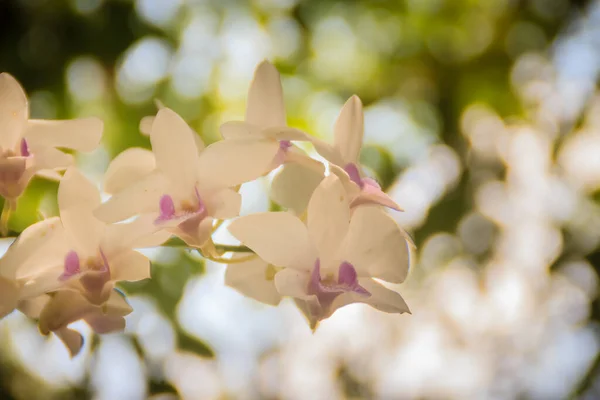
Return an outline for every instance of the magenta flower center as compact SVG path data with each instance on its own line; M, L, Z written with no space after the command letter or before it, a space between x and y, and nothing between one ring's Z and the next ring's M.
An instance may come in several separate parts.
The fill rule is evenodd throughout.
M25 138L22 138L20 144L20 152L21 156L25 157L29 157L30 156L30 152L28 144Z
M207 208L199 193L197 187L194 188L195 196L195 202L182 202L180 205L180 211L177 210L173 199L170 195L166 194L161 197L159 201L159 215L155 222L156 225L170 221L176 221L179 228L185 231L192 232L207 215Z
M356 270L352 264L345 261L340 264L339 268L337 281L329 277L323 279L320 267L320 259L317 259L308 284L308 294L316 295L320 304L323 309L328 309L336 298L343 293L352 292L367 297L371 295L368 291L359 284Z
M74 251L70 251L65 257L64 262L64 269L63 273L60 278L61 280L65 280L70 278L75 275L80 274L81 270L80 262L78 254Z

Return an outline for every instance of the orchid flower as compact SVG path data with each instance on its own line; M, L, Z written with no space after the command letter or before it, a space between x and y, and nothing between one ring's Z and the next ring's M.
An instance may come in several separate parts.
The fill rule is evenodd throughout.
M359 163L359 157L363 139L364 127L362 103L357 96L352 96L344 105L334 125L334 144L330 145L314 137L313 142L316 151L330 162L331 172L335 173L341 179L351 197L350 204L352 208L362 204L377 204L400 211L402 210L398 204L385 193L374 179L364 176Z
M339 178L333 174L323 180L315 190L308 205L306 226L298 217L286 212L259 213L235 219L228 228L231 234L256 253L266 264L281 268L275 275L273 282L280 295L292 297L299 302L313 329L319 321L328 317L338 308L353 302L362 302L383 311L400 313L409 312L407 305L399 294L387 288L372 278L376 278L393 283L402 283L407 276L409 264L409 249L405 236L394 220L377 206L360 206L351 213L348 194ZM265 280L260 274L248 274L248 279ZM243 282L248 287L251 282Z
M47 335L52 332L63 341L72 358L79 353L83 345L83 336L78 332L67 327L71 323L83 319L92 329L95 333L100 334L121 331L125 328L125 321L123 317L133 311L122 295L115 290L113 290L105 304L101 306L91 304L80 293L72 291L59 291L50 295L43 295L30 299L21 302L19 310L30 318L39 320L38 325L41 333Z
M141 149L129 149L118 156L109 166L104 183L105 190L114 194L107 202L99 206L95 213L98 218L108 223L120 221L139 214L151 222L149 229L160 230L176 235L192 247L202 247L210 237L215 219L231 218L238 215L241 203L241 195L228 187L242 184L247 177L244 165L254 162L251 148L247 148L248 156L235 159L227 147L219 147L216 152L206 148L193 130L173 110L162 108L153 121L150 136L153 152ZM235 163L242 161L226 171L226 162ZM210 164L213 158L217 160L218 167Z
M324 171L322 164L306 156L302 151L292 144L292 141L305 141L310 140L307 134L297 129L288 127L286 121L286 115L283 96L283 92L279 73L275 67L267 61L263 61L256 69L249 89L246 112L245 121L229 121L220 126L220 131L225 141L220 145L225 146L229 143L235 143L241 153L245 151L251 151L260 152L263 161L267 162L266 166L262 163L247 167L256 175L256 168L263 168L262 173L256 176L265 174L287 162L300 162L314 169ZM252 149L244 150L251 145Z
M29 119L29 109L26 95L22 87L12 76L4 72L0 76L0 195L6 199L6 210L15 209L17 198L22 194L32 177L36 174L56 177L56 173L51 171L63 170L73 163L73 156L62 152L58 148L67 148L80 151L91 151L98 145L102 134L103 124L100 119L92 118L59 121L33 120ZM8 216L4 216L3 224Z
M61 253L61 244L64 243L65 233L59 218L53 217L34 224L25 229L11 245L0 260L0 319L19 307L23 302L59 288L62 284L58 279L62 272L60 267Z
M161 233L154 234L148 230L149 222L147 218L139 218L129 223L108 225L96 218L92 213L100 204L100 194L97 188L73 167L67 170L59 185L58 200L61 220L65 230L66 239L61 248L63 257L61 262L62 270L59 280L64 282L64 289L80 292L91 304L100 305L107 301L117 281L136 281L150 278L150 261L144 255L132 249L159 245L167 239L168 235Z

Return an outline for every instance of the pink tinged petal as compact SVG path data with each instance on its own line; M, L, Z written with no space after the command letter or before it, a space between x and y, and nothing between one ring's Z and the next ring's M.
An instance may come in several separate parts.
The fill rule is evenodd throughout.
M116 281L129 281L131 282L146 279L150 277L150 261L147 257L136 251L128 251L111 260L111 280Z
M277 291L274 281L275 268L269 265L264 261L257 257L253 259L245 262L228 265L225 274L225 284L233 288L242 294L263 303L271 305L276 305L280 303L282 297Z
M306 227L300 219L286 212L270 212L266 213L258 213L242 217L235 220L227 227L230 233L260 256L264 261L275 266L288 267L307 271L311 269L316 258L316 253L308 235Z
M153 124L150 139L152 146L152 150L155 156L156 162L156 167L168 177L172 188L176 191L175 195L180 195L186 193L194 186L197 179L197 171L198 151L194 139L194 135L197 135L177 113L168 108L164 108L159 110Z
M113 194L123 190L129 186L148 176L156 167L154 155L151 151L140 148L131 148L122 152L111 161L105 174L103 188L106 193Z
M402 283L407 276L410 262L408 244L403 231L392 218L377 206L363 206L354 210L348 231L341 248L341 256L355 267L360 277L374 277L395 283Z
M63 225L75 246L75 250L85 257L96 253L105 230L105 224L94 216L93 211L101 204L100 194L96 186L80 173L75 167L71 167L66 172L60 183L58 191L58 204Z
M245 121L263 128L278 126L286 126L286 121L283 94L279 72L272 64L265 60L256 69L249 89Z
M336 298L332 305L332 313L336 309L349 304L358 302L367 304L376 309L388 313L410 313L409 308L401 295L394 291L389 289L372 279L366 278L359 278L359 285L369 292L371 296L364 296L354 292L345 293Z
M344 169L352 181L358 185L361 189L364 187L364 183L362 178L361 178L359 170L356 164L354 163L348 163L344 168Z
M279 149L279 142L268 139L261 139L257 140L251 139L231 139L217 142L210 145L200 155L198 164L199 178L203 186L224 187L233 187L251 181L268 173L273 169L273 161Z
M287 140L279 140L280 150L285 151L290 147L292 146L292 145L291 141Z
M84 152L89 152L94 150L99 144L102 136L103 126L103 121L98 118L82 118L84 119L62 120L51 121L45 120L30 120L27 125L27 129L24 136L31 147L54 147L67 148Z
M26 139L24 138L22 138L20 144L20 155L24 157L26 157L30 156L30 153L28 144Z
M364 129L364 125L362 103L358 96L354 95L344 105L334 125L334 146L339 152L345 164L348 163L357 163L362 145Z
M14 77L7 73L0 73L0 148L7 150L16 150L19 140L22 136L26 126L29 115L28 101L24 90Z
M178 225L177 227L170 229L171 232L183 240L191 247L199 248L205 245L208 240L211 237L213 224L213 219L209 217L205 217L202 215L197 215Z
M323 164L318 163L322 169L318 170L294 163L288 163L282 167L281 171L278 172L273 179L271 186L271 199L278 204L285 208L292 210L297 215L301 215L306 209L311 196L316 188L323 179L325 170Z
M372 188L381 190L381 187L377 181L371 178L367 177L366 177L362 179L362 182L364 186Z
M164 194L169 185L169 181L164 175L157 173L152 174L127 187L115 194L106 202L101 205L94 211L94 215L99 219L107 223L111 223L118 222L138 214L157 212L160 199Z
M27 160L25 157L10 157L8 158L0 158L0 195L9 199L15 199L23 193L27 182L23 182L23 178L26 174Z
M373 185L366 184L358 195L354 198L350 204L353 209L361 205L379 205L393 209L399 211L403 211L401 207L386 193L379 188Z
M16 283L4 277L0 276L0 319L9 314L17 307L19 300L19 288Z
M315 190L308 205L307 227L311 240L316 245L320 259L324 266L329 266L336 258L338 254L340 246L347 232L350 222L350 217L349 200L341 181L333 174L325 178Z
M64 265L64 273L60 276L60 280L66 280L82 272L81 271L80 260L78 255L75 251L71 251L65 256Z

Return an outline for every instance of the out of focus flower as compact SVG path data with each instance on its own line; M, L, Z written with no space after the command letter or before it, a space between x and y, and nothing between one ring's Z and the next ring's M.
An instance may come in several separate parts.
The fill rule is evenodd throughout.
M62 223L65 229L66 239L62 244L61 249L63 257L61 264L63 268L59 280L63 281L66 288L81 293L90 303L98 305L105 303L109 298L114 287L116 281L137 281L150 277L150 261L144 255L132 249L158 245L167 239L168 235L160 233L151 235L148 230L149 223L148 218L139 218L130 223L108 225L96 218L92 213L100 204L100 194L95 186L74 168L69 168L60 182L58 193L58 202ZM46 262L55 263L54 259Z
M309 135L299 130L287 126L283 94L279 73L275 67L267 61L263 61L256 69L252 82L249 89L245 121L232 121L224 123L220 128L224 141L219 146L236 146L241 154L250 151L262 154L262 162L249 167L249 173L255 175L252 179L267 173L286 162L300 162L321 172L322 177L324 169L320 163L307 157L300 149L293 145L291 141L304 141L309 140ZM255 174L261 170L260 174Z
M212 232L214 219L232 218L238 215L241 203L241 196L229 186L242 184L246 178L245 162L251 167L254 157L252 148L246 149L247 155L241 164L225 145L213 151L207 149L194 131L173 111L167 108L162 108L153 121L151 135L152 153L146 150L133 148L121 153L109 166L105 180L105 190L114 194L111 198L96 210L96 216L106 222L117 222L136 215L141 215L151 222L148 229L164 230L178 236L191 246L200 247L206 243ZM209 158L218 157L218 165L209 165L204 158L206 154ZM222 175L229 179L226 184L221 180ZM233 166L229 169L225 170L229 161Z
M20 310L30 318L38 319L40 332L45 335L53 332L63 341L72 356L77 355L83 346L83 338L80 333L67 327L73 322L83 320L92 328L95 333L101 334L124 330L125 326L124 316L128 315L132 310L123 296L114 289L105 304L101 306L90 304L80 293L73 291L59 291L50 295L44 295L21 302Z
M33 176L38 173L48 176L52 171L63 170L73 163L73 157L59 150L59 148L67 148L80 151L91 151L97 146L101 138L103 126L102 120L95 118L90 118L60 121L30 120L28 102L24 90L12 76L3 72L0 76L0 195L6 199L9 210L16 206L16 200L22 193ZM7 217L4 215L4 224Z
M0 261L0 318L4 317L18 307L22 302L58 288L62 285L58 278L62 272L60 265L60 250L65 238L65 233L58 216L41 221L26 228L12 244ZM49 260L55 260L55 263L45 261Z
M274 275L273 282L280 295L294 297L314 328L319 321L332 315L335 310L349 303L363 302L383 311L400 313L409 312L407 305L399 294L388 289L372 278L376 278L395 283L403 282L408 273L409 261L408 245L403 232L390 216L376 206L359 206L351 215L348 196L340 180L334 175L330 175L321 182L310 199L306 225L298 218L287 212L253 214L237 219L229 227L229 231L270 265L281 269ZM257 281L256 285L263 285L270 277L265 268L265 274L248 274L248 279ZM243 292L248 293L249 282L229 280Z

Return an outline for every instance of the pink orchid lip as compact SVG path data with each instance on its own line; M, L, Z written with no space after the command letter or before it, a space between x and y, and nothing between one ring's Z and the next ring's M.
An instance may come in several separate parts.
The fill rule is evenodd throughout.
M25 138L22 138L20 144L20 152L21 156L25 157L29 157L31 155L28 144Z
M329 308L335 299L340 295L344 293L351 292L368 297L372 294L359 284L356 270L352 264L346 261L342 262L339 267L337 282L333 282L323 281L320 272L320 259L317 259L310 278L308 286L308 294L316 295L320 305L325 309Z
M350 206L353 208L363 204L375 204L390 208L401 212L402 210L391 197L384 192L376 180L368 177L361 178L359 170L356 164L350 163L343 168L353 182L357 184L361 190L361 193L351 202Z
M65 281L81 272L80 264L80 260L78 254L74 251L69 251L65 257L64 262L64 273L58 278L62 281Z
M165 222L175 220L182 220L178 227L185 231L191 231L196 228L201 221L207 216L207 211L206 206L199 193L196 187L194 189L197 202L196 207L193 211L184 212L179 214L176 211L173 199L170 195L166 194L161 197L159 201L159 215L155 221L155 226Z

